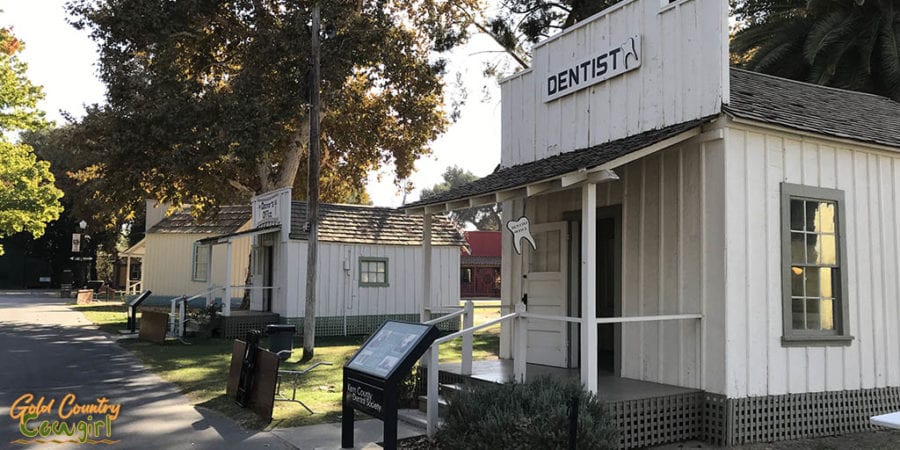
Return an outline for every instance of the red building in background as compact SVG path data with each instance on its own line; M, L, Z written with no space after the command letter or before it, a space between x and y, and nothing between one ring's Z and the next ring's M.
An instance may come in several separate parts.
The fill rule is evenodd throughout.
M466 231L465 236L468 243L468 253L463 248L460 261L461 273L461 295L463 299L478 298L500 298L501 268L501 231Z

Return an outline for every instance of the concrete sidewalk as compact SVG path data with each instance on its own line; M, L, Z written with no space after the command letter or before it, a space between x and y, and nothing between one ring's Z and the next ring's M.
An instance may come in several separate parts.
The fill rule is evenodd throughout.
M270 432L284 441L301 450L325 449L341 449L341 423L330 423L291 428L273 429ZM382 447L376 443L383 441L383 422L376 419L355 421L354 434L354 448L369 449L377 449ZM398 439L416 436L424 434L424 430L400 421L398 427Z

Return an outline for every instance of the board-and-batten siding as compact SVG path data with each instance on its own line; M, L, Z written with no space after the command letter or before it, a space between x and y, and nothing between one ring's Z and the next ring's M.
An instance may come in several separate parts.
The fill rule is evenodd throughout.
M900 343L898 301L900 282L897 259L900 255L900 155L874 149L745 125L732 125L728 132L726 157L728 257L727 266L728 329L727 393L729 397L776 395L788 393L851 390L900 385ZM780 183L784 182L844 190L845 195L846 239L847 254L842 256L842 269L847 271L850 333L856 338L847 347L782 347L782 321Z
M612 7L607 15L587 20L552 38L535 48L532 69L510 77L501 83L501 165L510 166L535 160L717 113L723 101L728 99L727 2L715 0L685 1L663 11L658 0L631 0ZM638 33L642 35L642 62L640 68L548 103L544 103L543 88L546 74L605 50Z
M721 338L724 328L724 219L721 212L724 207L723 173L724 155L723 140L703 143L691 143L671 148L616 169L621 179L598 185L598 207L622 204L622 315L628 316L703 312L708 317L702 321L706 331L703 380L706 391L724 392L725 344ZM693 387L701 387L700 362L698 351L700 327L696 321L622 325L622 377ZM533 224L563 220L564 212L581 210L580 188L509 202L504 205L504 221L526 214ZM504 233L502 279L515 280L522 278L522 257L514 253L509 233ZM522 295L521 284L504 282L502 298L505 304L515 304ZM503 330L502 352L509 352L509 330Z
M326 317L401 314L419 314L421 306L423 251L421 246L400 246L329 243L321 242L318 249L317 300L316 316ZM460 298L459 271L459 247L435 246L432 250L432 284L434 305L458 305ZM276 302L275 311L287 317L302 317L304 313L306 258L307 242L291 241L288 245L288 254L297 270L293 272L277 270L275 277L285 276L292 287L285 291L297 293L293 298L283 298ZM364 257L386 258L388 262L388 287L359 287L359 260Z
M151 290L154 296L177 296L198 294L207 289L207 282L192 281L192 261L194 242L211 237L207 234L149 233L145 236L146 248L143 263L143 288ZM232 245L232 262L231 273L232 285L243 285L249 269L250 238L242 238L234 241ZM210 273L213 285L224 286L225 280L226 245L215 245L212 252ZM242 290L236 289L232 291L232 298L240 298L243 294ZM221 296L223 292L219 291L215 296Z

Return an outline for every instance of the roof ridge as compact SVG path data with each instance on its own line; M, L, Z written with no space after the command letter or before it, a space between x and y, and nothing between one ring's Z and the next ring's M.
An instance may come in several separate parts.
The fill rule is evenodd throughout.
M754 71L733 66L731 66L729 70L751 74L757 76L768 78L780 81L804 85L817 88L841 92L844 93L868 96L874 97L890 101L896 103L900 103L888 97L876 94L852 90L817 84L809 82L801 81L769 74Z

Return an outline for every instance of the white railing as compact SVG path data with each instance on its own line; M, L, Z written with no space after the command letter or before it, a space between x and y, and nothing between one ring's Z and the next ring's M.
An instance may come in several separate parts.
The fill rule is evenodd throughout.
M579 317L559 316L528 313L524 304L518 303L514 312L475 326L470 323L459 331L437 339L432 344L429 350L423 358L429 358L429 369L427 375L427 400L426 405L427 435L432 438L437 429L439 406L439 376L438 357L440 345L460 337L467 338L471 342L474 332L504 322L515 320L515 338L513 354L513 376L519 382L525 382L527 351L527 331L529 319L584 324L584 319ZM592 325L688 320L703 320L703 314L675 314L669 315L610 317L595 318ZM702 326L698 338L698 363L701 387L703 384L702 355L704 333ZM468 357L469 364L468 371L460 371L466 375L471 375L472 346L462 349L463 362ZM469 300L466 308L471 308Z
M125 290L127 295L135 295L141 292L142 291L141 286L142 288L142 280L138 280L126 286L126 290Z
M208 306L211 293L224 288L214 286L189 297L185 296L180 296L170 299L170 335L177 338L183 337L185 320L186 306L189 301L206 296Z
M439 345L463 337L462 359L463 363L462 374L471 376L472 356L472 346L474 332L514 319L518 319L516 326L517 334L517 339L527 339L523 336L527 330L527 320L520 315L524 310L524 305L517 311L483 323L477 326L473 325L473 305L471 301L467 301L465 308L458 313L464 314L464 321L466 322L461 330L435 340L422 358L428 360L426 413L427 419L427 435L431 438L436 433L439 409ZM514 358L514 373L518 380L520 373L524 380L525 362L524 350L520 352L518 344L516 348L517 352ZM444 319L443 317L434 320Z

